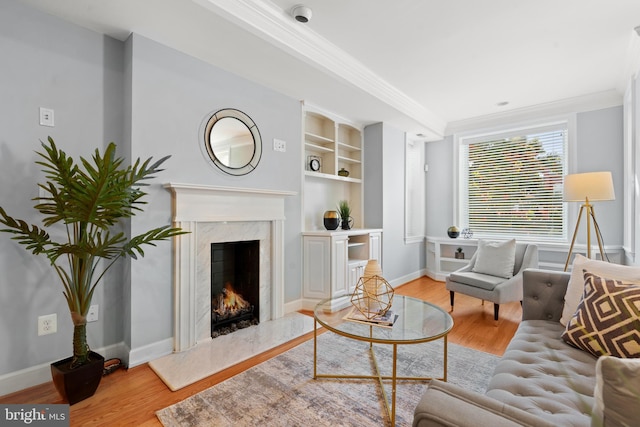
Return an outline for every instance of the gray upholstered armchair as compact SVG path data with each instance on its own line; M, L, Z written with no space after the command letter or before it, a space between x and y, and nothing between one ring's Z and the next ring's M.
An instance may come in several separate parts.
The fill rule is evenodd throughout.
M486 242L481 240L478 245L478 249L473 256L467 266L449 274L446 278L446 289L450 291L450 304L453 312L455 291L457 292L494 303L494 319L498 321L499 305L506 302L523 301L522 272L527 268L538 268L538 250L536 245L523 243L507 242ZM510 270L511 265L505 252L506 248L510 244L515 246L515 254L512 273ZM500 248L491 247L492 244L499 244ZM480 255L482 266L477 262Z

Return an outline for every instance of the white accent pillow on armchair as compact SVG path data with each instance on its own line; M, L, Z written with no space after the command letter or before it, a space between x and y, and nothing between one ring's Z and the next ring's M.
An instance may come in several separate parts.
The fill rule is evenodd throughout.
M510 240L501 242L493 241L479 240L478 245L475 263L472 271L478 273L491 275L508 279L513 277L515 258L516 242L514 238Z

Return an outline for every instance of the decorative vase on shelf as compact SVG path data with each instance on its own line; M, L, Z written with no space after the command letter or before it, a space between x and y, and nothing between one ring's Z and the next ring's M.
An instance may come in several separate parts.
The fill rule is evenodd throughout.
M447 233L450 238L456 238L460 235L460 231L458 227L454 226L452 226L448 228Z
M349 171L344 168L342 168L338 171L338 175L342 177L348 177L350 173Z
M338 212L334 210L327 210L329 211L325 211L323 218L324 227L328 230L336 230L340 224L340 218Z
M353 224L354 221L352 217L348 217L346 218L342 218L341 228L344 230L349 230L352 228Z

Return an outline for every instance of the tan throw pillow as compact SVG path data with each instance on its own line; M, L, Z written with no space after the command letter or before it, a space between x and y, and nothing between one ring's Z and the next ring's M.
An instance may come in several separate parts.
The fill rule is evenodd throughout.
M627 266L596 260L592 260L582 255L577 254L574 259L570 279L565 296L565 302L562 315L560 321L562 325L566 326L569 320L574 314L582 297L585 282L583 275L583 269L602 277L606 277L619 280L636 282L640 282L640 268Z
M640 359L623 359L614 357L604 356L599 358L596 367L596 384L594 392L594 403L591 427L619 427L636 425L640 419Z
M474 266L472 270L473 272L505 278L512 278L514 270L516 242L514 239L502 242L498 242L479 240L478 245L476 258Z
M585 282L583 298L574 315L568 323L562 337L565 341L574 346L590 353L597 357L607 355L625 358L640 358L640 285L597 276L585 271Z

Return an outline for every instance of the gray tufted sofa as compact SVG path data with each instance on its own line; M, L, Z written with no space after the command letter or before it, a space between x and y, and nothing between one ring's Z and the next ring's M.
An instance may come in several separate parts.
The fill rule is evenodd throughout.
M523 314L520 326L495 370L485 395L466 391L452 384L433 380L416 408L413 423L413 427L442 426L590 426L594 391L596 358L565 343L560 337L565 328L559 323L564 303L564 297L571 274L544 270L527 269L523 277Z

